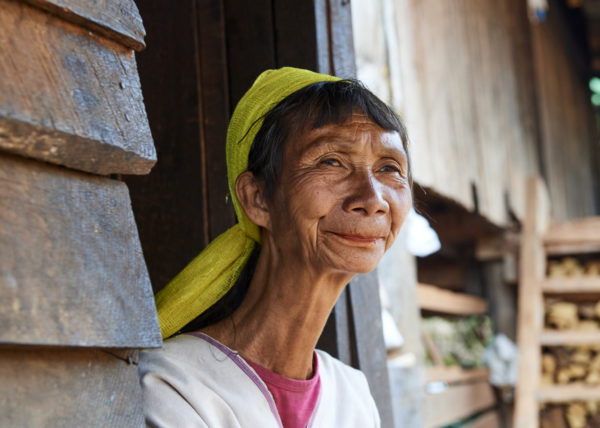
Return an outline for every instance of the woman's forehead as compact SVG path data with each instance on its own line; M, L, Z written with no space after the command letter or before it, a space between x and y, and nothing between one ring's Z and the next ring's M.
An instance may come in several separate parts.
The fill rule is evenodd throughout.
M381 127L364 114L354 113L348 120L340 124L332 123L313 129L303 130L291 136L292 143L288 147L297 153L311 151L326 147L331 147L335 146L349 150L361 150L365 144L371 145L375 144L382 149L393 150L405 154L404 146L400 135L397 131L387 130Z

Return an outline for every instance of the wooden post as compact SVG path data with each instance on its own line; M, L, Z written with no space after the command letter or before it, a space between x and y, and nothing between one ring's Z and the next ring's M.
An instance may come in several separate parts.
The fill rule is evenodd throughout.
M541 374L540 349L540 336L543 326L543 305L541 284L545 273L545 256L543 244L543 235L548 226L550 217L548 200L541 178L533 177L527 181L527 196L525 221L523 227L520 260L517 342L519 351L519 364L515 403L514 428L526 428L537 427L539 423L537 392Z

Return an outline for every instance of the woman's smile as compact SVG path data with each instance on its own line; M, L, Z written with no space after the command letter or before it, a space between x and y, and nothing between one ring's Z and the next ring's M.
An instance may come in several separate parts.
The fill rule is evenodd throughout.
M368 235L359 234L351 233L327 232L328 233L342 239L353 245L367 247L372 247L383 243L384 245L386 239L384 236Z

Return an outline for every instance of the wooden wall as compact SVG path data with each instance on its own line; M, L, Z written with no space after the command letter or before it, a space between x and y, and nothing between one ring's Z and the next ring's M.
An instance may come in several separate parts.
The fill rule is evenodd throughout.
M144 30L135 4L129 0L106 2L91 7L87 2L72 0L0 0L0 171L0 369L0 426L39 427L72 426L144 426L137 370L137 349L161 346L161 342L151 288L126 185L115 178L117 174L147 174L157 159L145 112L133 50L144 47Z
M508 225L512 214L522 220L524 213L524 183L527 175L545 174L555 201L557 219L593 214L599 197L595 195L590 163L590 110L585 89L585 79L576 75L563 34L558 31L552 11L548 22L530 27L525 0L460 0L449 2L430 0L381 0L376 3L381 11L379 16L369 21L359 14L355 22L357 38L366 39L356 44L360 75L371 67L381 70L378 75L372 71L366 73L365 80L387 79L388 85L384 93L406 120L412 143L411 151L415 178L418 183L458 202L469 210L477 211L497 225ZM381 53L369 48L379 37L385 39L386 49ZM389 14L396 18L391 24Z
M548 17L544 22L532 24L534 59L537 72L536 86L539 98L539 116L541 127L542 142L541 157L544 175L552 202L552 215L555 220L564 220L592 215L600 211L600 193L598 169L598 152L600 152L600 142L596 133L588 86L588 65L584 63L582 47L578 46L572 36L567 30L559 3L551 1Z

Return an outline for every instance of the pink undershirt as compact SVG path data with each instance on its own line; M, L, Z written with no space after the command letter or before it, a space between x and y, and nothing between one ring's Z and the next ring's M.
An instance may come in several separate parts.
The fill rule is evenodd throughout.
M282 421L284 428L305 428L308 424L312 416L318 402L320 387L320 378L318 370L318 359L315 352L313 355L313 366L314 372L312 377L307 380L298 380L285 377L271 371L251 361L246 360L267 386L273 397L280 417Z

